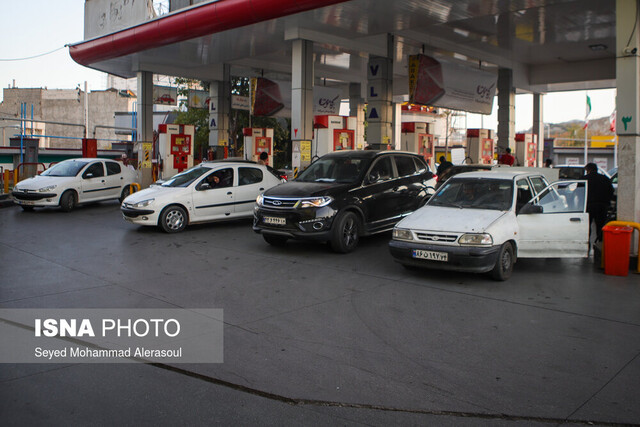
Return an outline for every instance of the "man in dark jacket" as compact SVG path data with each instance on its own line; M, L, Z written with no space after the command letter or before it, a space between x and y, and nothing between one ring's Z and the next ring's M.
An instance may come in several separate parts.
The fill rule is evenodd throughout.
M436 174L439 176L453 165L452 163L446 160L445 156L440 156L439 161L439 165L437 169Z
M596 241L602 241L602 228L606 222L607 212L610 206L614 191L611 181L604 175L598 173L598 169L596 163L588 163L585 167L586 174L585 178L588 184L587 195L587 211L589 215L589 223L591 228L591 222L595 222L597 236Z

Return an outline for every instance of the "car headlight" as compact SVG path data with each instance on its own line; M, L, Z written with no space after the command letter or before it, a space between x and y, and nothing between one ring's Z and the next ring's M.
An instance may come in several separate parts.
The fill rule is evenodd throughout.
M413 238L412 234L410 230L398 228L394 228L393 230L392 237L393 239L402 240L413 240Z
M263 206L263 199L264 199L262 194L260 194L256 199L256 204L260 206Z
M56 185L51 185L49 186L38 189L40 190L37 191L42 192L48 192L53 190L58 186Z
M459 245L478 246L489 246L493 245L493 240L491 235L486 233L470 233L462 235L459 239Z
M296 205L297 208L310 208L314 207L316 208L326 206L332 202L333 200L331 197L326 196L322 197L314 198L300 200Z
M135 203L131 204L131 207L136 208L140 208L145 207L152 203L155 199L153 198L149 199L148 199Z

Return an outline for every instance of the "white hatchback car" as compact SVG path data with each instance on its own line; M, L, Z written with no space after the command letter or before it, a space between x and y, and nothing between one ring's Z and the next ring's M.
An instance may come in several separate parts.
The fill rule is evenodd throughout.
M130 185L136 181L136 170L109 159L91 158L79 158L65 160L54 165L37 176L20 181L12 190L13 200L28 212L35 207L58 206L64 211L69 211L79 204L114 199L124 200L130 193Z
M495 280L505 280L510 277L516 258L546 258L587 257L589 249L589 218L586 212L586 181L557 181L550 185L542 175L530 172L500 171L464 173L449 179L425 205L398 223L393 232L393 240L389 243L390 251L394 258L403 265L470 272L491 272Z
M252 218L256 198L266 190L283 182L265 166L247 161L214 161L202 163L163 182L159 185L155 185L131 195L124 200L121 206L124 219L134 224L158 226L168 233L181 231L189 224L239 218Z

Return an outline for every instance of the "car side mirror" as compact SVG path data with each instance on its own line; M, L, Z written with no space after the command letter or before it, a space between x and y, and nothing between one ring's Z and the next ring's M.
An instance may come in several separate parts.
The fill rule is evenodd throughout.
M380 177L378 173L374 172L368 174L366 181L367 184L371 184L376 182L378 181Z
M202 183L201 183L199 188L197 189L201 191L204 190L208 190L212 188L208 182L204 182Z
M92 173L86 173L84 176L85 179L93 178L94 176L94 174Z
M539 205L535 205L531 203L527 203L522 207L518 213L519 214L536 214L543 213L543 207Z

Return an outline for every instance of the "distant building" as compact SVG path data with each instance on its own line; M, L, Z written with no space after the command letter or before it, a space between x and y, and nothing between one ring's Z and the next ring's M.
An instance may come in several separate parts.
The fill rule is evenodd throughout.
M0 146L8 147L10 138L20 134L21 103L26 103L26 120L24 124L24 135L38 137L40 141L39 146L45 148L81 148L81 140L85 135L84 127L74 125L84 125L85 117L85 92L78 89L14 88L4 88L3 93L3 101L0 105L0 128L2 128L2 138ZM115 112L133 112L136 100L131 91L109 89L102 91L93 91L88 93L88 138L97 138L99 149L110 149L112 142L132 140L130 136L114 129ZM56 124L43 122L57 122Z

